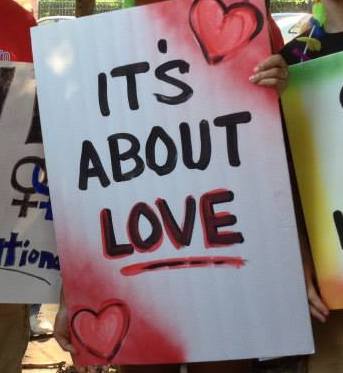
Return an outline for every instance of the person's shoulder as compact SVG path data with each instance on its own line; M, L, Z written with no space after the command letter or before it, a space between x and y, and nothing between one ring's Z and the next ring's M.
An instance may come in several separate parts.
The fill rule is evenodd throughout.
M31 13L27 12L26 13L26 18L25 16L26 23L28 27L33 27L37 25L36 19L34 17Z
M12 0L0 0L0 50L7 55L10 55L10 60L24 62L32 62L32 56L30 32L31 27L36 26L36 22L32 14L24 9L24 8Z
M309 30L306 30L298 36L289 42L284 46L280 52L283 57L289 66L290 65L300 62L301 58L302 51L304 48L304 44L301 40L297 40L303 37L308 37L310 32Z
M13 0L0 0L0 21L7 19L14 20L20 20L20 26L31 27L35 26L37 24L35 19L32 14L25 9L23 7Z
M284 47L284 43L281 31L280 29L273 18L270 13L267 13L267 18L269 26L271 45L273 53L277 53Z

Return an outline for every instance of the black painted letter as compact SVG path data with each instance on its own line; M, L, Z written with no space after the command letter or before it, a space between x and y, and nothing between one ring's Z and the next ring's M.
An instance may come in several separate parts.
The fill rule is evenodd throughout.
M193 158L193 153L191 137L190 130L188 123L181 123L179 128L180 128L181 139L182 145L183 161L186 167L190 169L194 169L205 170L209 164L211 157L211 142L209 125L206 120L202 120L199 125L200 129L201 146L200 150L200 154L198 162L195 162Z
M150 67L148 62L137 63L123 66L112 69L111 74L112 77L117 77L126 76L127 84L127 91L129 106L131 110L135 110L139 109L139 106L137 94L136 74L145 73L149 71Z
M148 138L146 145L146 162L148 167L156 172L160 176L165 175L171 173L175 169L177 161L177 149L172 139L165 131L162 127L154 126ZM167 152L167 157L164 165L159 166L156 161L156 145L158 138L162 141L166 148Z
M182 229L178 224L175 219L165 199L157 199L156 204L162 217L165 228L169 238L175 247L178 248L190 245L193 233L195 217L196 209L196 201L192 196L188 196L186 200L185 213Z
M101 225L102 239L103 251L105 256L111 258L119 258L130 255L134 252L132 244L117 244L114 232L112 217L111 210L107 209L103 209L100 213L100 221Z
M85 140L82 145L82 150L80 162L79 185L79 190L87 190L88 186L88 179L92 177L98 177L102 187L106 187L110 185L110 181L104 169L99 156L96 150L91 142L87 140ZM90 162L91 162L94 167L90 168Z
M214 119L214 125L218 127L226 127L227 145L228 159L230 165L236 167L240 166L240 160L238 146L237 125L241 123L249 123L251 120L251 116L250 112L244 111L246 112L240 112L232 114L221 116Z
M138 154L140 149L140 144L137 138L131 134L125 133L119 133L109 137L108 139L111 157L113 177L116 182L128 181L138 176L143 172L145 167L144 163L142 159ZM121 162L131 160L135 162L135 167L130 171L124 172L122 171ZM130 149L120 154L119 145L119 140L127 140L131 145Z
M228 212L215 213L213 206L219 203L231 202L234 198L234 194L230 191L226 190L214 190L203 195L200 201L201 215L204 234L205 245L209 248L211 247L226 246L238 243L241 243L245 240L240 232L223 231L219 233L218 228L234 225L237 221L236 216L231 214Z
M342 251L343 249L343 214L341 211L337 210L336 210L333 215L335 223L336 228L338 235Z
M168 96L156 93L154 94L158 101L170 105L175 105L183 103L187 101L192 97L193 93L193 89L189 85L182 81L168 75L166 72L177 68L181 74L189 73L190 65L186 62L182 60L174 60L163 64L156 69L155 75L158 79L178 88L182 91L179 95L175 96Z
M162 226L161 225L158 218L154 212L146 203L140 202L133 207L129 216L128 231L130 238L130 240L135 247L136 250L140 252L151 252L157 249L161 245L163 236ZM145 239L143 239L140 233L139 222L141 215L145 217L149 222L151 226L152 230L149 236Z
M108 92L107 77L105 73L100 73L98 76L98 99L100 110L102 116L108 116L110 115L110 111L108 101Z

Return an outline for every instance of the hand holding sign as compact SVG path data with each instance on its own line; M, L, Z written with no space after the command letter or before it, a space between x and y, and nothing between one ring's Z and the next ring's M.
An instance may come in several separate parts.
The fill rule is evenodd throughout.
M248 79L253 83L262 86L268 87L275 88L280 96L286 88L287 84L288 74L288 66L286 62L280 54L276 54L269 57L264 61L256 66L253 71L253 75Z

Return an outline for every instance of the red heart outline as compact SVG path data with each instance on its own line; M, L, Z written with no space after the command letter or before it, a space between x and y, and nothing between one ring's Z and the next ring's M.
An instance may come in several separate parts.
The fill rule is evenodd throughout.
M226 6L224 2L220 0L195 0L191 7L189 17L189 24L199 44L206 59L209 64L216 64L225 59L229 58L238 50L242 48L257 36L261 31L263 27L264 21L263 15L259 9L253 4L246 2L237 2L230 5ZM203 8L199 8L204 5L211 5L210 1L220 7L222 13L221 20L215 19L211 22L212 30L209 31L207 27L203 27L202 23L204 19L209 20L209 14L200 14ZM233 45L229 45L231 41L227 38L227 49L225 43L220 44L222 36L227 32L231 25L231 32L236 31L241 33L240 38ZM251 31L251 26L245 24L249 17L255 21L255 27ZM215 25L220 27L216 31L216 35L211 34L211 31L214 31ZM238 20L240 29L237 28ZM214 23L220 21L220 25ZM215 13L212 18L215 18ZM233 22L235 19L236 23Z
M73 334L79 343L91 354L99 358L104 359L109 363L119 351L126 336L130 325L130 314L128 306L120 300L113 300L104 306L98 311L94 311L93 309L83 308L74 313L71 319L71 329ZM102 345L100 339L99 344L100 345L94 346L89 339L89 335L79 328L79 323L82 322L82 318L87 319L95 324L98 324L103 327L106 326L110 330L111 325L108 325L109 321L105 318L107 314L112 315L115 319L118 330L114 328L110 341L110 346Z

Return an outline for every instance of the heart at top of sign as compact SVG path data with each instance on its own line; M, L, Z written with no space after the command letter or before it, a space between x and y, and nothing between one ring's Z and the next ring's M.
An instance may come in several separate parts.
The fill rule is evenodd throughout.
M73 316L71 322L72 332L78 341L88 352L97 357L103 359L107 362L111 361L120 349L129 329L130 315L127 305L117 299L102 308L98 311L86 308L78 310Z
M263 16L260 10L253 4L246 2L237 2L227 6L220 0L196 0L192 5L190 12L190 25L200 45L206 59L209 64L215 64L225 59L231 58L236 52L245 46L260 33L263 27Z

